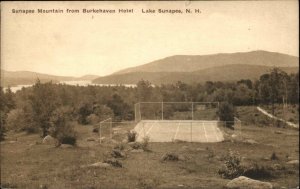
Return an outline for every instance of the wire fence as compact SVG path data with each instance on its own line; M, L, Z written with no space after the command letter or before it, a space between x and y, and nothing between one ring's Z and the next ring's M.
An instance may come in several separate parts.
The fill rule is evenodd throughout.
M219 120L218 115L219 106L219 102L140 102L135 104L135 121L138 122L142 120Z
M98 123L99 127L99 129L98 130L100 143L102 143L102 141L104 141L108 139L110 140L112 139L117 141L121 141L123 140L125 135L136 126L136 122L132 121L115 122L112 118L109 118Z

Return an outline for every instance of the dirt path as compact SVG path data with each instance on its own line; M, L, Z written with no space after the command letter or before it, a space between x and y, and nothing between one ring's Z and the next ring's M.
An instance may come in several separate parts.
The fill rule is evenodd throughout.
M281 121L285 123L289 126L296 128L299 128L299 125L291 122L289 122L283 119L277 117L269 113L265 110L258 106L257 105L257 110L264 114L265 115L273 119Z

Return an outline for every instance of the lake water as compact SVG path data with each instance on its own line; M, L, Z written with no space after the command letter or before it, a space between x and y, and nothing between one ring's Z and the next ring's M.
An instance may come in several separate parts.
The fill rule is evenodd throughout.
M97 86L120 86L120 84L95 84L91 82L93 81L87 80L83 80L79 81L62 81L58 83L63 84L77 86L77 85L80 86L90 86L88 85ZM29 87L30 87L34 84L29 84L31 85L19 85L11 87L10 86L11 90L11 91L15 93L16 91L21 90L24 86L24 88ZM122 86L129 87L136 87L136 85L134 84L122 84ZM8 87L4 87L4 92L7 88Z

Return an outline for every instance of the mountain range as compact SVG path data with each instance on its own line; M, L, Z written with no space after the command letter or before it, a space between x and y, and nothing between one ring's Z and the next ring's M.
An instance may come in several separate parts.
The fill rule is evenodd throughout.
M41 82L46 82L51 81L55 83L57 83L63 81L67 81L86 80L92 80L99 77L100 76L94 75L85 75L81 77L63 76L59 76L46 74L28 71L9 71L1 70L1 85L5 87L7 86L26 85L34 84L38 78Z
M26 71L9 71L1 70L1 86L10 86L32 84L39 78L41 82L51 81L55 83L65 81L92 80L93 83L98 84L135 84L142 79L150 81L153 84L158 84L175 83L178 81L189 83L211 81L236 81L242 79L258 79L260 75L270 71L273 67L277 67L288 73L294 73L298 72L299 66L299 58L295 56L280 53L264 51L253 51L249 52L227 53L204 55L177 55L168 57L138 66L124 69L107 76L100 77L96 75L86 75L81 77L63 76L59 76Z
M299 64L299 58L297 57L279 53L264 51L250 51L252 52L234 53L227 53L208 55L179 55L168 57L135 67L124 69L107 76L97 78L92 82L102 84L135 84L142 79L147 80L154 84L170 83L174 83L180 80L186 83L212 81L234 81L242 79L258 79L259 76L269 71L274 67L278 67L288 73L293 73L298 72Z

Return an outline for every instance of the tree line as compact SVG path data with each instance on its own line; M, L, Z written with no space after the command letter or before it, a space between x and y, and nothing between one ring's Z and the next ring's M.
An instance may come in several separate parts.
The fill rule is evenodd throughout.
M51 134L56 136L64 132L71 136L61 136L61 140L74 135L70 122L75 121L81 124L95 124L102 120L111 117L116 121L127 120L134 120L134 104L141 101L177 101L188 102L192 101L207 102L215 101L224 102L232 106L269 104L273 105L277 103L290 104L298 104L299 100L299 72L295 74L288 74L277 68L273 68L270 72L261 75L259 79L254 81L248 79L244 79L234 82L218 82L209 81L202 83L187 84L180 81L174 84L164 84L160 86L154 86L148 81L142 80L138 82L136 87L114 86L73 86L62 84L55 84L51 82L42 83L38 80L32 87L22 89L13 94L9 87L5 93L1 87L0 103L1 107L1 139L5 130L11 130L33 132L40 132L42 137Z

